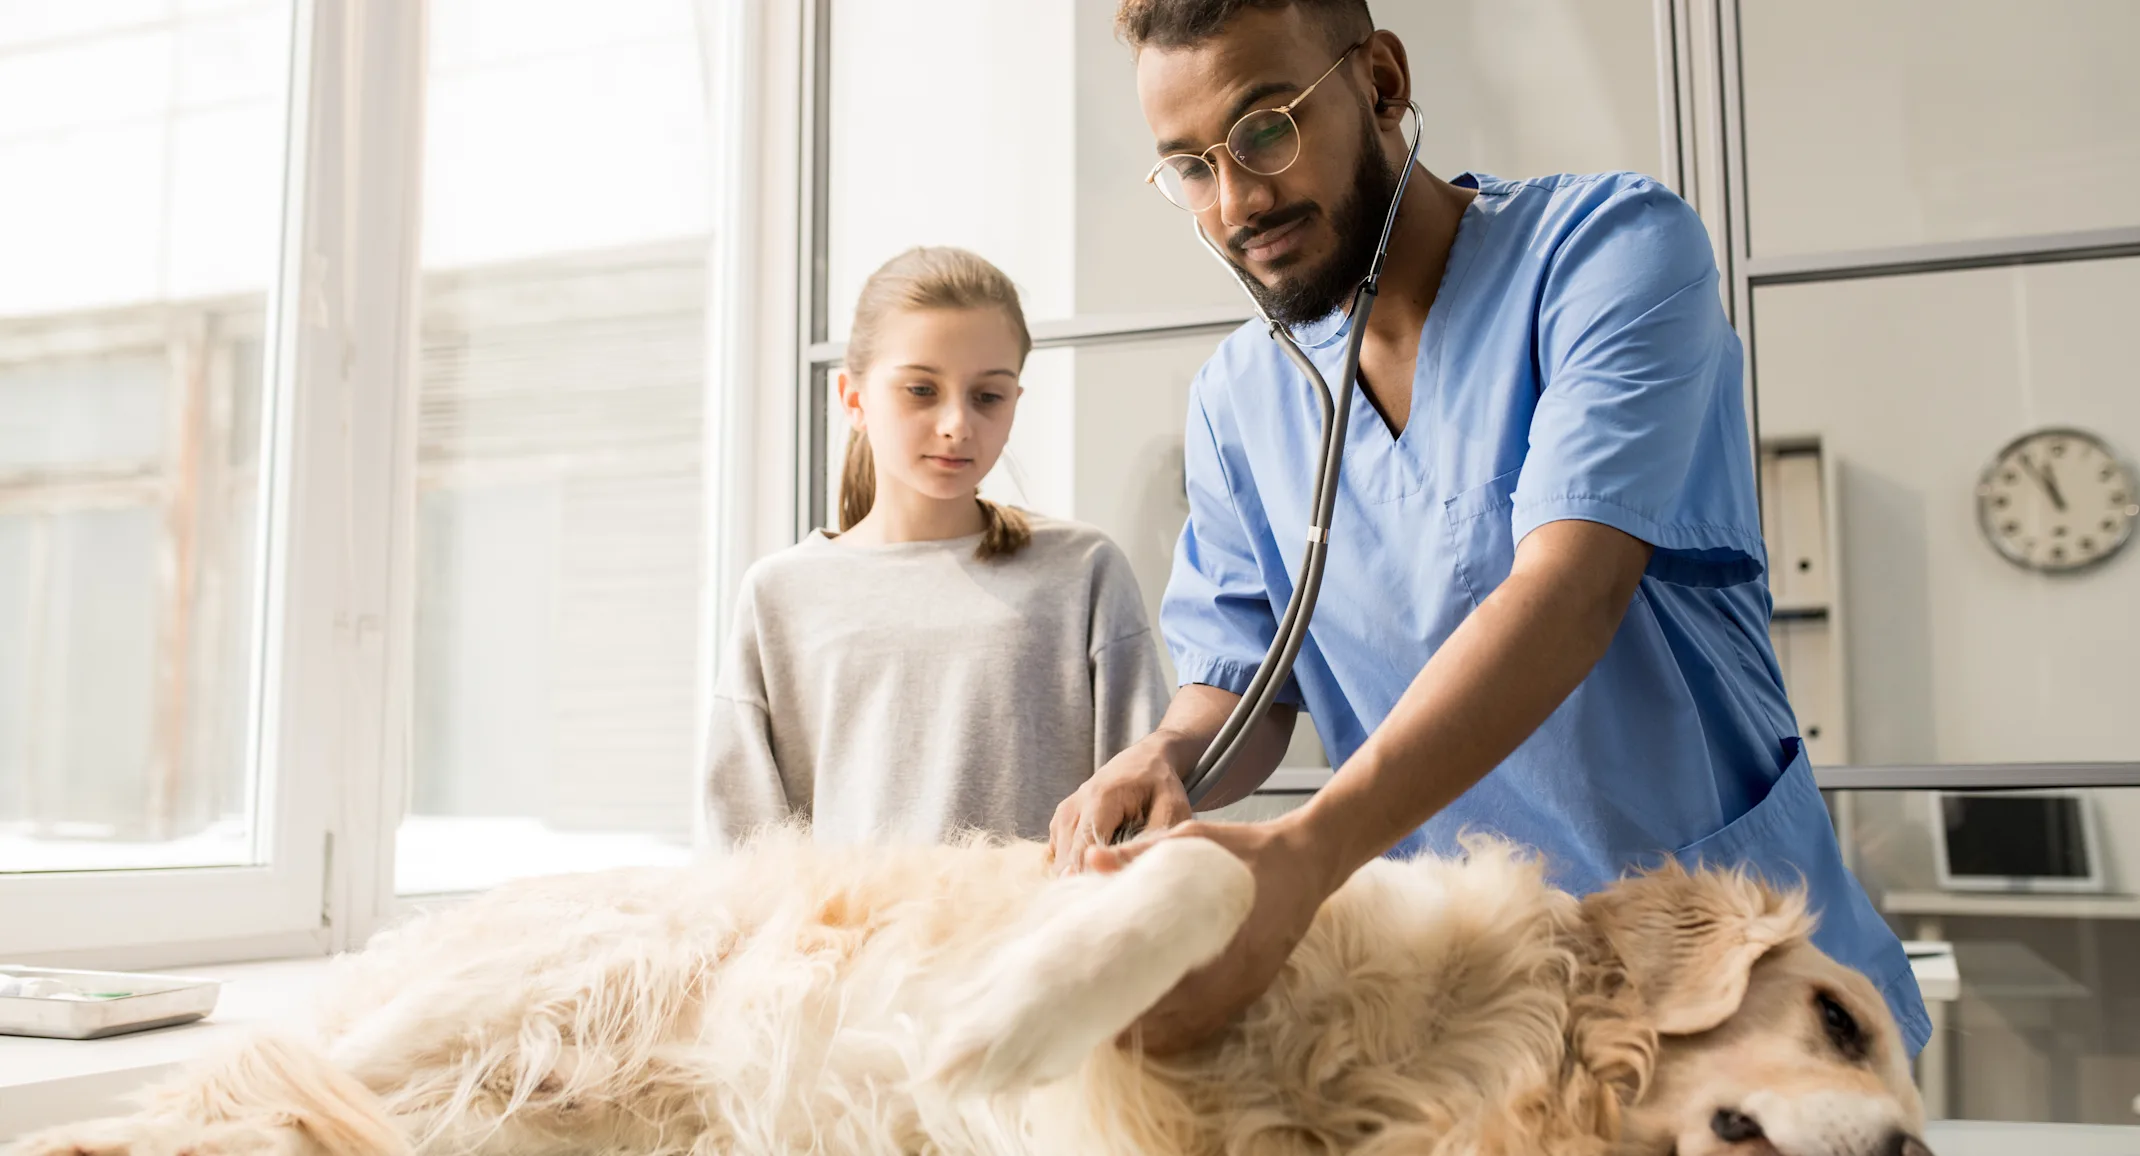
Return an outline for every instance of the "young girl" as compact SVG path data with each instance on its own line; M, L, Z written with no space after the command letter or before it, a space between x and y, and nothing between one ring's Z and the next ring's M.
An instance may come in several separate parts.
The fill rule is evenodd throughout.
M1044 838L1056 806L1112 755L1153 729L1167 702L1155 644L1128 561L1105 535L1087 526L1030 515L981 499L976 491L1006 445L1021 390L1018 378L1031 344L1014 286L996 267L963 249L919 248L894 257L870 277L861 291L838 389L851 429L841 494L839 534L821 531L752 567L745 580L713 709L708 802L709 830L722 843L794 814L807 817L819 842L939 841L964 829Z

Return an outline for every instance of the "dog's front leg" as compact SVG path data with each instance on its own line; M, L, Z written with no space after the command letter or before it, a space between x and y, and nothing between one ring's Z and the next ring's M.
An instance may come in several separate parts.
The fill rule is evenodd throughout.
M1254 879L1245 864L1221 846L1200 838L1166 839L1113 877L1078 877L1060 884L1059 906L986 963L981 974L956 989L930 1049L927 1080L957 1097L1019 1090L1066 1076L1098 1047L1113 1040L1189 972L1215 958L1233 938L1254 905Z

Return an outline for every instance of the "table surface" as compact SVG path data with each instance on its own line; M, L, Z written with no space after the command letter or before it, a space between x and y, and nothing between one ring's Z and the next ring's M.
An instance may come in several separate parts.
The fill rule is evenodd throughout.
M1937 1156L2014 1156L2019 1152L2032 1156L2140 1156L2140 1127L2096 1125L2070 1125L1969 1121L1934 1121L1928 1125L1924 1139Z

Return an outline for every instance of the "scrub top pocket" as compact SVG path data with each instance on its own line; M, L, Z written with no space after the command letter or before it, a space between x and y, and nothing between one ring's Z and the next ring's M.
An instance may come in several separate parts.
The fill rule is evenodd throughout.
M1520 467L1504 472L1485 483L1459 493L1444 502L1446 527L1454 566L1476 607L1508 577L1513 565L1513 498L1521 472Z

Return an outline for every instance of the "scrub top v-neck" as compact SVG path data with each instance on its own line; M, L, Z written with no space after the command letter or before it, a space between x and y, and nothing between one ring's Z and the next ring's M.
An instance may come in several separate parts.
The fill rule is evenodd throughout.
M1537 526L1568 518L1606 524L1654 546L1653 557L1606 656L1549 719L1502 764L1406 841L1399 853L1458 853L1460 831L1492 831L1541 850L1557 883L1585 893L1666 852L1693 861L1750 865L1781 886L1805 881L1821 919L1816 943L1878 984L1915 1049L1929 1036L1929 1023L1901 946L1846 869L1803 751L1766 630L1771 608L1743 396L1741 349L1721 306L1715 265L1703 223L1677 195L1647 178L1622 173L1509 181L1467 172L1455 182L1478 193L1462 214L1440 288L1422 329L1408 421L1395 433L1356 383L1338 382L1346 320L1334 315L1294 335L1351 409L1323 589L1283 700L1304 706L1337 767L1372 733L1449 635L1509 574L1517 544ZM1259 325L1228 336L1192 384L1184 452L1190 508L1160 618L1181 681L1243 692L1270 642L1304 552L1321 424L1313 389Z

